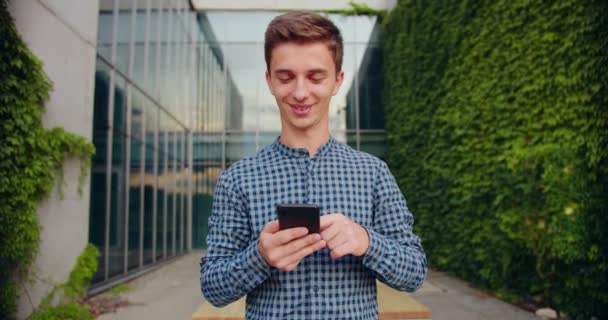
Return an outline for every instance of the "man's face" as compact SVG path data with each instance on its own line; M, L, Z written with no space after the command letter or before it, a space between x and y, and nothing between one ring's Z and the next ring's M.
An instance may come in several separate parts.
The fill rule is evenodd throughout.
M329 121L328 116L330 99L337 93L344 76L342 71L337 73L331 52L324 43L297 44L288 42L279 45L272 50L270 65L270 70L266 72L266 79L270 90L277 102L280 112L283 132L287 130L295 131L326 130Z

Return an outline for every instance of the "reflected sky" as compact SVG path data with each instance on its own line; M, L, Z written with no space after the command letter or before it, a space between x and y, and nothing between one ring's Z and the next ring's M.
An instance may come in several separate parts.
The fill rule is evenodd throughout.
M206 13L213 32L223 53L231 75L243 99L243 121L242 128L226 128L231 129L274 131L280 131L280 118L274 97L270 94L264 78L265 66L263 47L264 33L267 26L273 18L282 13L276 12L231 12L211 11ZM377 18L365 16L345 16L332 14L328 16L341 31L345 43L343 65L345 80L339 92L332 100L330 107L330 129L334 134L346 130L346 96L354 81L355 73L358 69Z

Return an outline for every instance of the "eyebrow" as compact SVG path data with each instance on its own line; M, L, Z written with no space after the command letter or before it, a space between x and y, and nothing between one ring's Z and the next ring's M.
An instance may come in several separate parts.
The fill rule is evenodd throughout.
M326 70L322 69L314 69L309 71L308 70L307 74L314 74L314 75L318 74L324 76L325 76L329 73Z
M310 75L311 74L316 74L327 75L328 73L326 70L322 69L313 69L306 72L306 73ZM278 75L283 74L293 74L293 72L291 70L287 69L279 69L274 71L274 73Z
M274 73L278 75L283 74L292 74L293 72L287 69L277 69L279 70L275 70Z

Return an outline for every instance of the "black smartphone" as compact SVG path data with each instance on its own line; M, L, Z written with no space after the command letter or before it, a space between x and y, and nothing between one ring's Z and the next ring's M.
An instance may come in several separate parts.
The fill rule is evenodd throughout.
M281 204L277 206L276 212L278 217L280 230L297 227L306 227L310 233L320 233L320 208L318 205L310 204Z

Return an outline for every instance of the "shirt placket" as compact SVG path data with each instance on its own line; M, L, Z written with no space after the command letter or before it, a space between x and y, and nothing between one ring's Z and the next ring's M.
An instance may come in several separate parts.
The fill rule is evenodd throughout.
M310 299L311 313L311 318L316 319L320 313L318 309L321 307L320 302L321 304L320 298L322 293L321 290L321 286L319 282L319 270L316 269L320 267L316 264L312 263L309 267L311 271L310 282L309 286L311 301ZM306 168L307 186L307 196L309 203L314 204L321 204L316 202L314 189L315 187L314 179L315 177L315 170L318 159L316 158L308 159Z

